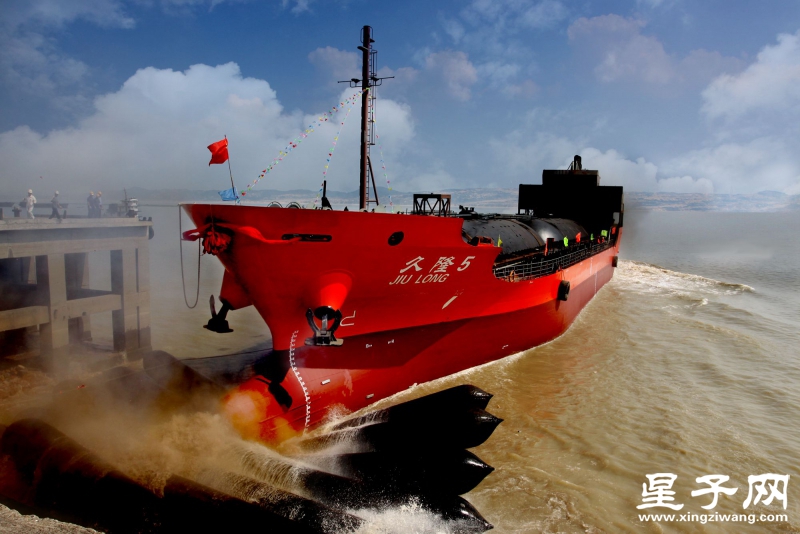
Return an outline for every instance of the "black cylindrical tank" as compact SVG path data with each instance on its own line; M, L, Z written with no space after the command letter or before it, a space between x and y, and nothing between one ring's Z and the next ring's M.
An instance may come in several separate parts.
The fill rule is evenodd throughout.
M525 250L537 248L544 245L545 241L541 240L531 227L513 219L497 218L499 219L465 219L462 227L467 243L478 237L484 236L492 238L495 244L500 244L503 250L502 254L514 254Z
M526 221L543 241L551 238L558 242L563 241L564 235L560 229L544 219L533 218L532 220Z
M526 217L514 218L497 217L486 219L465 219L462 228L466 241L470 242L480 237L488 237L501 246L503 255L519 255L544 246L548 238L553 238L557 243L562 242L565 236L571 243L576 240L576 236L580 233L582 237L588 238L588 234L582 226L571 220L556 218L530 218Z
M581 237L588 240L589 235L585 229L579 224L573 220L557 218L550 218L546 219L538 219L558 229L561 235L561 239L566 236L571 243L576 240L578 234L580 233Z

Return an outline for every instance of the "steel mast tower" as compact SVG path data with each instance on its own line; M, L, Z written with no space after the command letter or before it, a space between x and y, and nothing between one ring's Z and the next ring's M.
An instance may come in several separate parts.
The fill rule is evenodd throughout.
M345 83L349 82L351 87L362 87L361 124L360 177L359 200L359 210L367 210L369 203L379 204L373 169L370 158L370 146L374 145L374 103L376 98L371 88L380 86L384 79L395 78L392 77L377 78L375 62L377 51L372 48L372 28L366 24L362 29L361 36L362 45L357 48L362 51L362 72L361 79L354 78L338 83ZM374 195L374 200L370 194L370 181Z

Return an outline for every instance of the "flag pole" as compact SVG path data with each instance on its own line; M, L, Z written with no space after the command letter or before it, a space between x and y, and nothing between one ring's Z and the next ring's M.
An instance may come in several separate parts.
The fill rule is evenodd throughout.
M239 197L235 187L232 175L232 173L230 161L230 154L228 150L228 159L227 159L229 167L229 171L232 187L233 192L236 197L236 201L238 204L239 200ZM227 136L226 134L224 137L226 141L226 150L228 146Z

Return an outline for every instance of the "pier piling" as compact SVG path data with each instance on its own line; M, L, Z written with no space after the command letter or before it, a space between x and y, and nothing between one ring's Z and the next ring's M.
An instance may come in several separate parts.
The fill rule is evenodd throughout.
M66 358L70 343L92 340L90 315L110 311L112 315L113 347L115 351L125 352L130 360L151 349L150 330L149 239L152 222L128 218L74 219L54 220L53 219L0 219L0 337L6 346L23 345L16 350L35 352L35 343L29 343L31 338L39 337L38 352L56 367ZM89 255L97 251L108 252L111 286L110 291L90 287Z

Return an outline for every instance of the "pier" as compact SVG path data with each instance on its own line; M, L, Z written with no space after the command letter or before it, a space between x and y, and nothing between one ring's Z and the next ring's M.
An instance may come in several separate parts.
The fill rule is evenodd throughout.
M150 326L149 239L152 235L152 222L130 217L81 219L43 219L7 218L0 221L0 346L5 347L4 352L15 346L23 346L22 350L36 352L35 343L27 343L38 335L38 353L55 367L69 354L69 345L91 340L91 315L111 311L114 350L133 358L151 349ZM89 255L98 252L107 254L110 277L110 290L93 287L90 280Z

